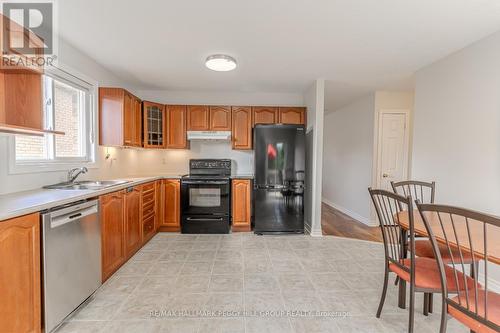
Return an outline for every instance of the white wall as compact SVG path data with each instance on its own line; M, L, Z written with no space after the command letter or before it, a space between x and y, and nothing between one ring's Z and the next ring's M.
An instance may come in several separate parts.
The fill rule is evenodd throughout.
M319 79L305 92L304 101L308 111L306 142L306 185L305 208L305 226L307 231L314 236L322 236L321 223L321 197L323 146L324 99L325 85L325 80Z
M495 214L500 216L500 32L419 71L416 76L416 98L414 120L414 135L412 173L414 179L433 180L437 181L436 198L438 202L463 206Z
M190 150L162 150L142 149L136 150L136 165L131 171L130 175L149 175L165 173L186 174L189 172L189 159L206 158L230 158L233 162L233 172L240 175L253 174L254 164L254 156L253 151L244 151L232 150L231 142L195 141L191 141Z
M423 69L416 73L416 85L412 173L414 178L436 180L436 202L461 206L500 216L500 54L500 32L493 35ZM500 293L500 266L489 265L489 287ZM479 272L485 272L482 267Z
M156 101L160 103L171 104L200 104L217 105L260 106L304 106L304 100L301 94L284 93L246 92L248 93L226 92L199 92L177 91L147 90L140 90L138 93L140 97L146 100Z
M370 224L370 199L367 189L372 183L373 145L374 116L375 94L370 94L346 106L326 115L324 125L323 183L322 190L322 198L324 202L337 209L366 224Z

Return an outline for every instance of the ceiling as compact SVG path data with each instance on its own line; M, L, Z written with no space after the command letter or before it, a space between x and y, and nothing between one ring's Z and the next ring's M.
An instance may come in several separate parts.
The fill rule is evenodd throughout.
M327 79L327 109L333 109L375 89L412 89L412 76L416 70L500 29L500 0L347 0L214 0L210 1L188 0L139 0L64 0L59 2L59 31L63 38L113 72L124 81L143 90L152 90L302 93L317 78ZM214 72L204 68L204 58L213 53L225 53L237 58L239 67L233 72Z

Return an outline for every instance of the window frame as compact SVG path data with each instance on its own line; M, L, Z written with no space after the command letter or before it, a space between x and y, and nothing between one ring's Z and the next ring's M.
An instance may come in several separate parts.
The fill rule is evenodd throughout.
M82 120L86 125L83 131L84 147L85 157L60 157L55 159L41 160L16 160L15 136L9 137L9 174L36 173L42 172L63 171L71 168L85 166L88 168L97 168L97 118L98 86L97 82L74 70L60 63L57 68L53 67L46 69L44 74L52 78L60 81L72 87L86 91L85 106L83 111L85 116ZM45 118L44 128L53 129L54 120L52 116ZM49 149L55 146L55 136L49 134L51 143L48 145ZM44 109L47 101L44 94Z

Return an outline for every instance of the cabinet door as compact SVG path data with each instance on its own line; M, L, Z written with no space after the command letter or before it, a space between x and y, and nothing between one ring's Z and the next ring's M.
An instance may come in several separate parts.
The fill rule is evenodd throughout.
M232 181L232 231L251 231L251 181L242 179L236 179Z
M253 123L254 125L259 124L273 124L278 123L278 108L276 107L252 107L253 115Z
M164 217L162 226L167 227L168 231L176 231L180 230L180 180L176 179L168 179L163 181L163 195L164 193L163 203Z
M187 106L187 131L198 131L209 130L209 106Z
M187 107L183 105L169 105L165 106L167 114L168 133L167 134L167 148L174 149L185 149L188 147L186 130L187 124Z
M286 124L292 124L301 125L305 124L305 108L301 107L280 107L279 110L279 123Z
M231 131L231 107L227 106L210 106L210 130L219 131Z
M101 212L101 227L102 231L101 235L102 239L102 272L103 282L117 270L121 266L125 259L124 232L124 198L123 191L122 191L100 196Z
M143 102L144 116L143 118L144 122L144 148L164 148L166 144L165 138L166 126L166 119L164 110L164 106L160 104L149 102Z
M0 332L41 332L41 296L40 249L40 222L39 213L0 222Z
M126 146L134 146L136 138L135 136L136 124L136 119L135 114L134 101L133 97L129 94L125 92L124 94L123 105L124 122L123 123L123 144Z
M141 101L137 98L134 98L134 103L135 123L135 144L133 145L140 147L142 146L142 105Z
M16 127L19 127L36 131L44 131L43 121L42 98L42 76L38 74L10 74L0 72L0 125L9 127L10 125L15 132Z
M141 229L141 191L139 187L135 187L131 189L127 189L124 196L125 206L125 252L127 257L129 257L133 254L140 248L142 239Z
M251 107L232 107L232 145L233 149L246 150L252 149L252 114Z

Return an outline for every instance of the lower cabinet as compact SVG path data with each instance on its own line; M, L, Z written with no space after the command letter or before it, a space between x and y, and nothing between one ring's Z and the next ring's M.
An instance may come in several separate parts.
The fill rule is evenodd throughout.
M142 245L148 241L155 235L156 231L157 204L156 182L152 182L142 186L142 200L141 198L142 206Z
M162 181L162 196L161 207L162 217L160 226L160 231L180 231L180 179L166 179Z
M131 257L142 245L142 237L141 214L141 189L139 185L135 187L132 187L125 190L124 198L125 212L125 228L124 232L125 238L125 252L127 258Z
M0 222L0 332L41 332L41 283L40 260L40 217L37 213Z
M125 221L124 217L125 213L124 206L124 191L120 191L100 196L101 212L101 233L102 281L106 280L123 264L126 259L125 244Z
M251 180L247 179L233 179L232 182L232 231L251 231Z

